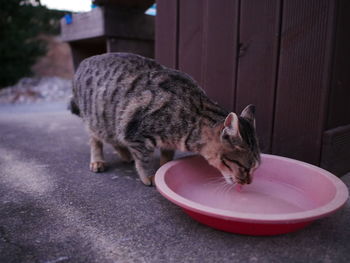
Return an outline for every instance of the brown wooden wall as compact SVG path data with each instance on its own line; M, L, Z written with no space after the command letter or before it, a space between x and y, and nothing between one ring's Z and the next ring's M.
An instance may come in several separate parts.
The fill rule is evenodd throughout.
M331 34L334 22L334 1L322 0L314 0L308 1L297 0L293 1L284 1L283 7L281 40L276 98L276 102L272 152L282 155L286 155L313 163L318 164L320 156L320 150L325 120L326 103L325 98L329 87L330 75L330 59L333 41Z
M179 69L192 75L206 91L209 96L227 109L239 112L248 104L252 103L257 106L257 127L262 151L290 157L316 164L320 164L324 131L340 126L350 124L350 108L346 105L350 99L348 71L350 67L350 41L348 28L350 13L349 1L307 0L157 0L156 32L156 59L167 66Z

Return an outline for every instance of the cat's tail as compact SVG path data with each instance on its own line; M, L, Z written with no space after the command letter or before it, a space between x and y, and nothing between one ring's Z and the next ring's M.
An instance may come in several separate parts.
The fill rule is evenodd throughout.
M74 100L74 98L72 97L68 106L68 108L71 112L73 114L80 116L80 110L78 106Z

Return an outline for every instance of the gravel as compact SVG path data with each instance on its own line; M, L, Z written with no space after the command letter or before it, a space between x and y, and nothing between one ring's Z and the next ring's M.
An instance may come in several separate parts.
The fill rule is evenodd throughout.
M40 102L48 102L67 101L71 95L72 82L71 80L58 77L35 77L31 78L27 77L19 80L17 84L0 90L0 103L5 104L26 104Z

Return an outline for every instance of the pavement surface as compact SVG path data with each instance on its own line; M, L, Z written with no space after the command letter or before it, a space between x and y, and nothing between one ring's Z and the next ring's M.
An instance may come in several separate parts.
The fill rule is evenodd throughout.
M350 202L341 210L331 216L317 221L305 229L292 233L271 237L257 237L231 234L215 230L194 221L158 193L155 187L146 187L140 182L132 165L122 163L113 152L111 148L106 149L106 158L110 165L108 171L98 174L90 173L88 169L89 153L87 134L79 118L70 114L63 104L35 104L37 105L0 106L0 262L35 262L46 263L69 262L241 262L350 262ZM350 173L341 178L350 187Z

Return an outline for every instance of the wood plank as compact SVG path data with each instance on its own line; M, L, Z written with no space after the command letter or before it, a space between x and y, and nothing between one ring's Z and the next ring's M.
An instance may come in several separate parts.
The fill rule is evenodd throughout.
M271 152L271 141L273 122L273 117L278 59L279 53L279 41L281 2L280 0L246 0L241 2L240 25L240 31L239 38L240 46L237 81L236 104L236 111L239 112L249 104L253 104L257 106L256 120L258 135L261 148L263 152Z
M287 156L315 164L319 164L322 133L324 127L325 105L324 94L327 93L328 85L324 79L324 74L328 74L328 63L329 30L331 30L333 21L330 17L330 12L333 8L335 2L326 0L297 0L293 1L284 1L283 8L283 18L279 68L276 101L275 119L273 135L273 142L272 149L274 154Z
M339 6L337 10L338 15L337 20L337 27L335 41L335 49L334 60L332 66L333 72L330 90L329 99L330 104L328 110L327 129L335 128L339 126L350 124L350 109L349 105L350 97L350 76L349 72L350 66L350 34L349 30L350 20L350 1L346 0L338 0ZM349 164L350 166L350 159Z
M209 97L216 101L228 110L234 111L234 99L236 79L237 53L238 45L239 7L239 0L219 0L217 1L205 0L203 8L203 18L202 23L203 27L202 40L202 63L201 74L202 84Z
M150 16L139 12L133 9L120 9L107 6L108 7L104 7L104 20L103 20L105 31L105 35L108 37L113 37L133 39L148 40L154 41L155 29L155 20L154 16Z
M121 38L108 38L106 42L107 42L107 52L128 52L138 54L146 57L153 58L154 58L154 43L153 41L145 40L125 39Z
M203 62L202 57L203 26L202 22L203 16L203 0L179 0L179 36L178 63L179 69L187 73L193 77L196 81L202 84L202 73L201 66Z
M350 164L349 160L350 156L350 125L346 125L344 126L340 126L334 129L328 130L324 132L323 137L323 142L321 163L320 164L322 168L326 169L339 176L343 175L350 171Z
M106 39L104 37L100 37L98 38L86 39L84 40L69 42L70 48L71 46L73 61L75 71L76 70L82 60L86 58L94 55L106 53L107 51L106 43Z
M140 11L138 12L143 12L149 8L155 1L153 0L93 0L92 2L100 6L106 5L107 6L115 6L117 7L137 9Z
M178 0L157 0L157 9L155 37L155 57L158 62L171 68L178 68L178 29Z
M61 25L61 36L63 41L73 41L104 36L105 32L104 23L104 8L94 8L89 12L72 14L72 23L68 25L63 17L60 21Z

